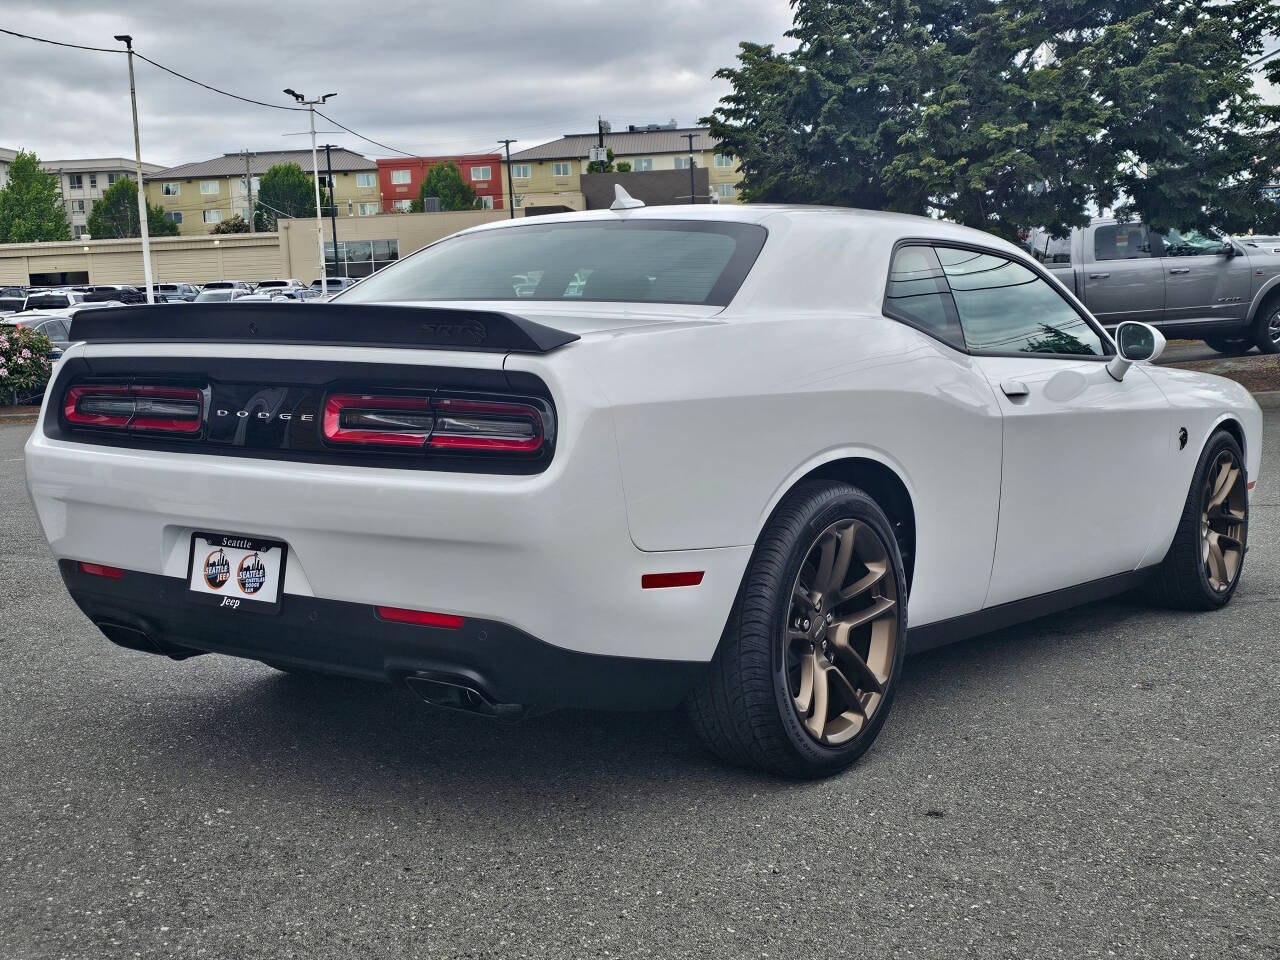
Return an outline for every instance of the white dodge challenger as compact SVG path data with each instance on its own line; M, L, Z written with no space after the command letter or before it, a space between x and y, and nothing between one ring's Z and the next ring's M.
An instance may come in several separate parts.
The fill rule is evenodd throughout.
M1151 327L1124 323L1111 338L1072 295L1016 247L974 230L922 218L840 209L769 206L644 208L623 194L612 210L491 223L441 241L360 282L328 305L224 304L116 308L81 312L25 455L29 491L71 596L115 644L181 659L209 651L256 659L288 671L319 671L406 684L429 702L502 717L553 707L623 708L686 706L699 735L723 759L798 777L841 770L867 749L887 719L906 654L1139 586L1161 604L1204 611L1229 602L1245 560L1250 492L1259 470L1261 413L1246 389L1222 379L1149 364L1164 343Z

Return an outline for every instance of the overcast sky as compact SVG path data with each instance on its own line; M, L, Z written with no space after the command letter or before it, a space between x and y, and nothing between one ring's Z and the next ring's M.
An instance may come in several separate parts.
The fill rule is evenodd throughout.
M598 113L615 125L676 120L687 126L709 113L727 86L711 77L717 68L734 62L738 41L780 42L791 21L787 0L542 0L466 2L383 0L336 4L275 0L229 0L199 4L185 0L5 0L0 5L0 27L88 46L114 46L114 34L132 33L136 50L187 75L255 99L290 105L282 89L289 86L310 96L337 91L325 111L348 127L402 150L425 154L495 150L498 137L518 138L513 150L568 133L594 130ZM133 155L126 62L119 56L53 47L0 34L0 147L34 149L42 159ZM166 165L205 159L230 151L304 148L309 140L283 134L307 130L306 116L244 104L200 89L139 61L137 75L143 160ZM321 138L375 157L388 152L339 131Z
M217 3L167 0L6 0L0 4L0 26L29 34L96 46L115 46L114 34L130 33L139 52L197 79L255 99L288 105L285 86L313 95L338 92L325 111L348 127L398 149L423 154L494 151L498 137L518 138L515 150L568 133L593 130L598 113L619 129L629 123L677 121L686 126L709 113L728 85L711 77L717 68L734 63L740 39L790 46L782 36L792 20L787 0L486 0L481 2L381 0L337 4L279 0L223 0ZM42 159L132 155L126 65L122 56L53 47L0 34L0 147L34 149ZM306 116L236 102L137 63L143 160L168 165L207 159L229 151L303 148L308 138L283 135L307 130ZM391 154L341 131L320 137L373 157Z

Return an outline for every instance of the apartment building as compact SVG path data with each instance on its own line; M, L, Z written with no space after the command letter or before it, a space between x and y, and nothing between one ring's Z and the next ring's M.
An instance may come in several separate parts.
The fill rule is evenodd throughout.
M674 121L661 125L629 126L626 130L617 132L609 130L603 134L603 146L613 151L615 167L625 160L634 172L688 169L690 162L708 171L709 189L720 203L738 203L736 187L742 176L734 159L718 150L718 143L705 127L677 127ZM513 153L511 158L513 191L517 208L533 206L585 208L579 177L587 172L589 151L600 144L601 136L597 130L588 133L568 134L557 140ZM687 135L692 135L692 148Z
M41 169L58 176L64 208L73 239L81 238L86 232L87 217L97 199L112 185L122 178L134 178L136 172L135 161L125 157L41 161ZM0 188L7 183L9 166L16 157L17 150L0 148ZM162 170L160 165L143 163L144 175Z
M501 156L496 153L488 154L378 159L377 165L384 212L408 212L412 201L418 199L422 183L431 167L444 162L451 162L458 167L464 181L473 187L484 209L504 209L505 183Z
M166 217L178 225L180 235L207 234L219 223L237 214L248 220L251 214L250 187L256 200L262 175L273 166L294 162L309 174L313 173L311 151L307 150L227 153L217 158L158 170L145 177L147 200L164 209ZM329 161L332 166L335 203L339 217L372 216L382 211L377 165L371 160L350 150L339 148L331 150L328 162L324 150L317 151L323 203L327 203Z

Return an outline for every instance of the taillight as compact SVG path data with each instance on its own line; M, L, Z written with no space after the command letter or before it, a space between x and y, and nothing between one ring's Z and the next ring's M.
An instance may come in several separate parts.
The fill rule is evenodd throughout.
M530 454L540 452L547 437L550 412L533 402L440 396L410 396L387 394L329 394L325 401L322 427L325 439L335 444L376 445L434 449L445 452L472 453L476 452Z
M194 433L200 431L203 420L204 396L201 390L192 388L144 385L104 384L82 384L70 387L65 395L63 411L66 420L70 425L120 428L136 431L149 431L179 433Z

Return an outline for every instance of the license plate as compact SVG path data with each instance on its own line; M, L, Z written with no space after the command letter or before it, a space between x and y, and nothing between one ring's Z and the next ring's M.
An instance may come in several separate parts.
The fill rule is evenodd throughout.
M205 533L192 534L188 579L190 599L231 611L251 611L261 613L274 613L279 611L287 548L282 542L237 535Z

